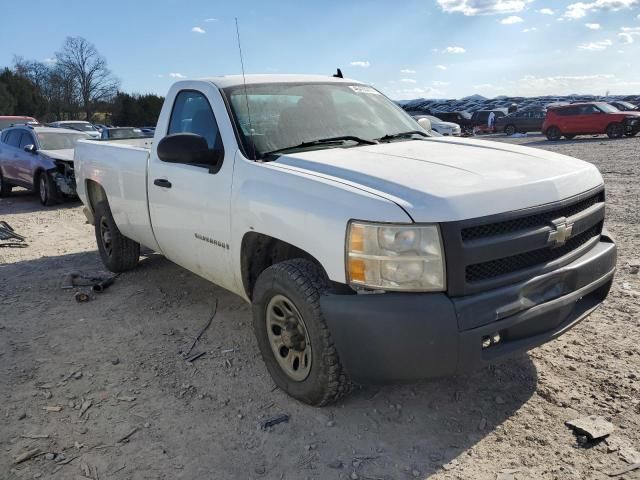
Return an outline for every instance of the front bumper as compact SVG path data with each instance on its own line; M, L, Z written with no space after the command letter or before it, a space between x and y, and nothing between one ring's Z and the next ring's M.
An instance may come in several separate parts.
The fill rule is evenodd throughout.
M490 362L533 348L561 335L591 313L607 296L614 276L616 261L616 245L604 234L597 245L575 261L551 272L502 288L463 297L449 297L444 293L392 293L357 295L326 295L321 300L321 305L342 362L353 379L363 381L402 381L451 375L483 367ZM483 340L498 332L502 341L483 349Z

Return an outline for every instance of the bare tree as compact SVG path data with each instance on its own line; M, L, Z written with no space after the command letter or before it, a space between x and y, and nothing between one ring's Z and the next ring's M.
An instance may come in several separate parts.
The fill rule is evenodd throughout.
M119 82L107 67L107 62L98 52L93 44L81 37L67 37L61 51L56 53L57 65L66 75L75 81L80 102L86 115L86 120L90 122L93 107L96 102L107 101L117 93Z

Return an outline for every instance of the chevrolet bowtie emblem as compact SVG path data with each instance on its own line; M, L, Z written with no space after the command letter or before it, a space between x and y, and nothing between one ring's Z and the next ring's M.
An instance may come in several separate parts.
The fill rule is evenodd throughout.
M548 239L548 243L550 243L553 248L559 247L565 244L568 239L572 236L573 224L567 224L567 218L563 217L552 221L553 226L553 230L549 234Z

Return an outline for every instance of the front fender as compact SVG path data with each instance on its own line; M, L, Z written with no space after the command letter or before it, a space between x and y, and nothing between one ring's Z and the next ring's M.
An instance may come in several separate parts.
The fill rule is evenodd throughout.
M291 170L275 162L261 163L250 161L238 154L234 176L231 203L231 230L233 263L236 268L236 279L238 291L242 291L241 258L241 240L247 232L261 233L282 240L303 250L316 259L325 270L330 280L346 284L345 259L346 224L352 219L366 220L382 222L411 223L411 218L396 204L379 196L342 183L303 172Z

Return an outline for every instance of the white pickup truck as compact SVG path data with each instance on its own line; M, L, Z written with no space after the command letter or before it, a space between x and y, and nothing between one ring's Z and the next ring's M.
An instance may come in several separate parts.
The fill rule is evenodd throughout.
M75 151L76 187L90 222L94 224L99 251L105 266L116 273L136 267L141 244L160 253L181 266L243 297L253 305L253 326L264 361L276 384L295 398L313 405L325 405L347 392L351 381L408 380L456 374L531 348L560 335L588 315L607 295L614 275L617 248L604 229L605 196L602 176L592 164L550 152L500 143L433 136L377 90L355 81L323 76L255 75L222 77L174 83L166 98L150 148L141 141L80 141Z

